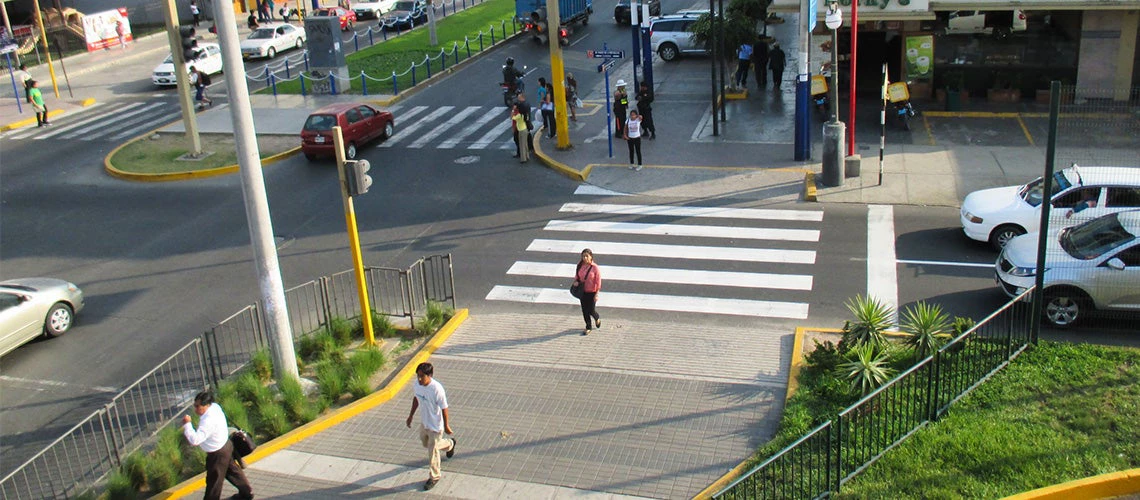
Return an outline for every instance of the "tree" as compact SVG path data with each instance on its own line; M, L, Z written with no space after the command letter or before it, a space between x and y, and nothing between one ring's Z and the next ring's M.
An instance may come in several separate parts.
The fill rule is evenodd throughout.
M767 10L772 0L731 0L725 11L724 33L725 41L726 57L735 56L735 49L744 43L753 44L757 39L757 27L767 16ZM713 35L713 20L710 14L704 14L690 28L692 41L697 45L708 47Z

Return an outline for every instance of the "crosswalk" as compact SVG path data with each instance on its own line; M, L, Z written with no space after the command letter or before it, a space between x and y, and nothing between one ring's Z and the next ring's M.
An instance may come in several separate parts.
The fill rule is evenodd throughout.
M72 140L93 141L98 140L119 141L134 137L147 131L167 124L176 120L181 116L179 107L166 100L118 104L98 103L71 111L57 118L50 127L29 127L6 132L1 137L14 140Z
M579 302L567 290L574 274L579 253L586 248L591 249L602 271L604 308L631 309L685 314L689 313L795 319L808 318L808 299L814 285L814 268L824 212L820 210L778 209L570 202L560 206L558 218L546 222L541 236L530 241L524 259L514 262L505 273L506 283L494 286L485 300L540 304L575 305ZM576 194L613 196L617 193L584 186Z
M395 118L396 130L392 137L376 145L380 149L406 148L411 149L463 149L472 150L495 149L515 149L509 121L509 110L503 105L485 106L455 106L451 105L429 106L421 105L404 108L398 105L390 109ZM541 122L536 108L534 121Z

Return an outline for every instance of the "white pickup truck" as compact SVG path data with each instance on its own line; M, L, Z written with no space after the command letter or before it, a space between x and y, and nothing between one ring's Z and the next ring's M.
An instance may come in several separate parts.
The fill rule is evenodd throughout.
M945 35L962 34L988 34L1000 39L1008 38L1014 31L1025 31L1027 27L1026 14L1020 9L1005 11L994 11L962 10L939 13L939 25L938 32Z

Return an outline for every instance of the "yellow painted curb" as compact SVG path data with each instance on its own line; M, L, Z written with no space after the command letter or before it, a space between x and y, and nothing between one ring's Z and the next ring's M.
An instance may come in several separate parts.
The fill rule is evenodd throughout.
M1005 500L1087 500L1116 497L1126 495L1140 493L1140 468L1104 474L1050 486L1006 497Z
M748 89L743 89L735 90L730 87L726 87L724 95L725 100L742 100L747 99L748 95Z
M93 98L86 98L80 102L80 106L85 107L87 107L95 104L96 100Z
M712 498L712 495L719 491L746 472L748 461L742 462L720 478L693 497L693 500L707 500Z
M8 131L33 125L37 122L34 114L32 117L1 126L0 127L0 132ZM48 119L58 116L65 113L65 110L58 109L48 110Z
M158 132L164 125L132 139L114 148L104 159L104 169L110 175L120 179L143 182L164 182L199 179L231 174L239 171L240 166L235 164L216 168L180 172L160 173L140 173L123 171L115 167L111 160L114 155L127 146ZM301 146L261 159L262 166L271 164L292 156L300 152Z
M383 388L334 412L330 413L259 446L255 451L245 458L246 464L252 464L277 452L315 435L388 401L398 394L413 377L417 365L428 360L432 355L468 317L469 309L459 309L454 315L397 373L393 379ZM174 499L181 498L205 487L205 472L179 484L155 496L158 499Z
M805 201L816 202L817 200L817 187L815 183L813 172L806 172L804 180L804 197Z
M580 172L565 164L555 160L544 153L541 147L541 143L542 131L544 127L540 126L535 132L536 137L534 141L534 155L546 166L572 179L585 182L592 167L588 166Z

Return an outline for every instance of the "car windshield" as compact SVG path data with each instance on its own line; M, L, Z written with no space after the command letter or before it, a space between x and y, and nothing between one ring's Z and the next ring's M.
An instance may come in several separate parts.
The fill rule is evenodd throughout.
M274 36L274 29L270 28L266 29L259 29L254 32L247 38L251 40L258 39L272 39Z
M1133 241L1136 237L1125 229L1120 223L1116 214L1104 216L1074 227L1063 230L1060 236L1060 245L1068 254L1077 259L1088 260L1094 259L1116 248Z
M168 55L166 59L162 62L165 64L173 64L173 55L171 54L172 55Z
M393 10L402 11L411 11L415 9L416 3L413 1L401 1L396 3Z
M1034 208L1041 204L1044 187L1043 178L1038 178L1022 187L1018 195ZM1052 185L1052 191L1049 198L1066 189L1072 186L1064 171L1054 173Z
M337 125L337 121L335 115L311 115L309 117L304 125L303 130L312 131L326 131L330 130Z
M314 12L313 16L323 17L334 16L336 15L334 11L330 9L322 9Z

